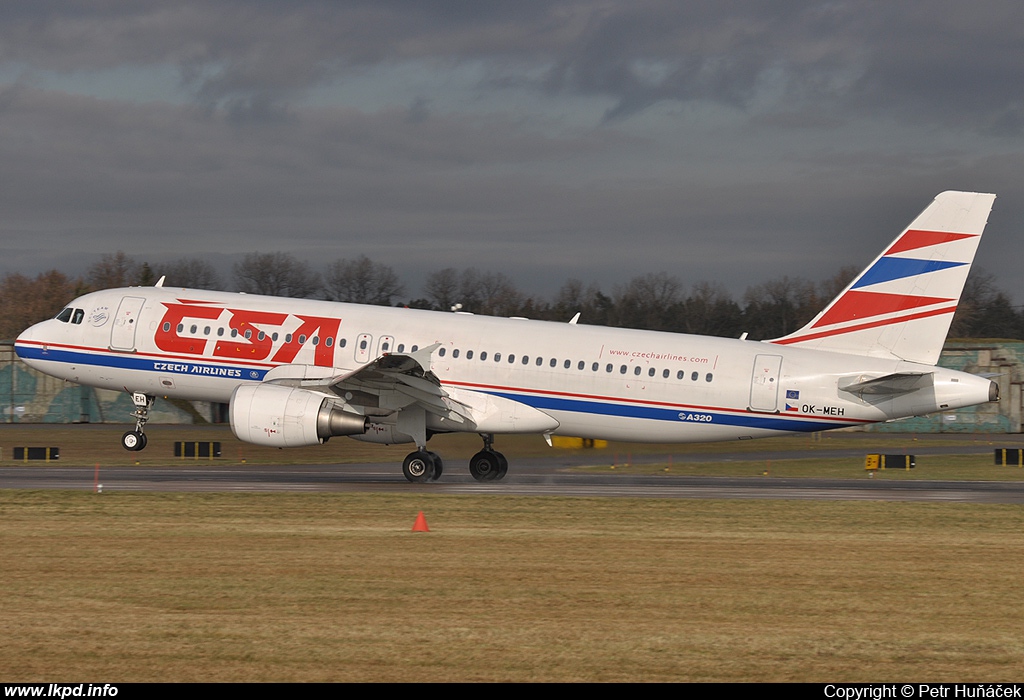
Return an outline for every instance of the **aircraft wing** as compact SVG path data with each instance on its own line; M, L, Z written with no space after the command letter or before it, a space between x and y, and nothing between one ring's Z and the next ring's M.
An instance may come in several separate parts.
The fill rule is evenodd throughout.
M368 416L385 416L416 408L445 421L451 429L462 431L511 433L516 432L548 432L558 428L559 422L542 411L515 400L478 391L442 385L438 378L430 369L430 355L441 344L435 344L412 353L384 355L351 372L338 375L335 369L304 365L282 365L268 372L263 381L298 387L338 397L351 406L360 408Z
M450 399L437 378L430 370L430 353L439 346L435 344L410 354L386 354L351 372L336 374L338 370L307 365L281 365L268 373L263 381L293 386L337 396L350 405L362 407L368 415L385 415L416 405L428 412L461 423L467 418L458 403Z

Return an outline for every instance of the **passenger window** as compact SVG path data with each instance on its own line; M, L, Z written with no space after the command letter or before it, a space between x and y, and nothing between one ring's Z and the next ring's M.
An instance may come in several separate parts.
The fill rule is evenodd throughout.
M473 359L474 355L474 351L473 350L469 350L466 354L466 359L469 360Z
M197 331L197 325L194 324L190 326L190 330L188 331L192 334L195 334ZM248 335L245 337L249 337Z
M682 369L677 372L677 379L681 380L685 377L685 373Z
M613 369L613 365L609 363L609 364L606 365L606 371L607 373L611 373Z
M360 341L360 344L359 349L362 350L366 350L368 345L367 341L368 340L364 339Z
M550 363L549 361L549 366L553 368L557 366L557 361L555 358L551 358ZM540 364L539 360L538 362L538 366Z
M244 336L246 340L251 339L252 335L252 333L251 329L245 329L247 330L244 332ZM192 332L194 332L195 326L192 327Z
M495 362L499 362L501 358L501 353L495 353L494 356L494 360Z
M699 377L699 373L695 371L691 373L691 381L697 381Z
M211 328L210 326L206 326L205 328L204 326L204 335L209 336L211 332Z
M620 374L626 374L627 368L627 366L625 365L621 365L620 368Z
M662 374L663 378L669 378L670 374L670 370L666 369L664 369Z
M438 349L438 355L443 358L446 354L446 348L442 347Z
M291 343L293 337L291 333L287 333L285 337L285 342L287 343Z
M177 326L176 330L178 334L181 334L184 330L184 325L180 322Z
M265 332L261 331L259 331L257 335L257 340L262 341L266 338Z
M460 353L459 354L459 349L454 349L452 354L453 358L458 358Z
M705 378L706 380L706 382L711 382L713 378L713 374L711 373L707 373Z
M400 353L404 353L404 344L399 344L397 347L397 352Z
M529 357L525 355L522 358L522 363L523 365L527 365L529 362Z
M487 353L486 351L482 351L480 354L480 359L481 361L485 361L487 358Z
M319 337L314 335L311 339L311 341L313 346L317 346L319 342Z
M217 333L218 337L222 337L224 334L224 329L223 327L219 327L217 330Z
M508 361L510 364L515 362L515 355L513 354L509 354L508 357Z
M650 377L654 377L656 372L655 368L651 367L652 368L649 368L648 374Z
M344 348L347 344L347 339L343 338L339 341L339 347Z
M301 344L305 344L306 340L306 336L304 334L300 334L298 337L298 343Z
M418 349L418 345L413 344L411 348L411 352L415 353Z
M325 341L326 348L327 347L332 347L333 345L333 337L327 337ZM385 346L385 350L386 352L386 348Z
M170 331L170 323L168 322L164 322L162 326L162 331L166 333Z

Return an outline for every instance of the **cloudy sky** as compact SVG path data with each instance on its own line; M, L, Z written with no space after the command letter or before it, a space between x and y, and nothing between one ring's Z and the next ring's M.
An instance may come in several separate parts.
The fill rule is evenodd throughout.
M570 276L609 290L639 273L668 271L689 283L715 279L738 295L748 285L784 274L822 280L844 265L864 265L941 190L960 189L998 193L979 261L1019 303L1024 301L1021 247L1024 213L1024 7L1019 1L758 2L648 0L471 2L413 1L6 1L0 7L0 272L81 271L100 254L120 249L150 263L199 254L225 271L244 253L285 250L314 264L364 254L399 270L413 295L427 273L449 266L506 272L526 291L551 294Z

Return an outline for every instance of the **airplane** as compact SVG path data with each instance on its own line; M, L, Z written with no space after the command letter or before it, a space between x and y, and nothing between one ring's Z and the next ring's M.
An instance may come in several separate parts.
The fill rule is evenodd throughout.
M164 287L133 287L94 292L75 299L54 318L31 326L16 339L16 353L31 368L76 383L130 393L137 425L121 437L125 450L146 448L145 427L155 396L230 403L230 426L238 439L255 444L282 447L323 444L336 435L383 444L414 443L401 468L409 482L435 481L444 471L443 459L427 448L432 434L470 431L481 436L484 447L470 459L469 472L479 481L501 480L508 471L508 460L492 446L496 434L525 433L619 440L682 443L739 440L864 425L998 400L998 385L989 379L935 366L996 195L950 191L942 193L809 324L783 338L756 341L582 325L578 315L563 323Z

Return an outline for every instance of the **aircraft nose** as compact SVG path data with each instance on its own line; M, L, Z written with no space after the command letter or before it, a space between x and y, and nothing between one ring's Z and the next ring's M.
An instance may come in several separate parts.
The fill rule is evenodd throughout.
M29 327L17 336L14 347L16 355L24 362L31 365L31 360L38 354L32 351L41 345L41 328L45 321Z

